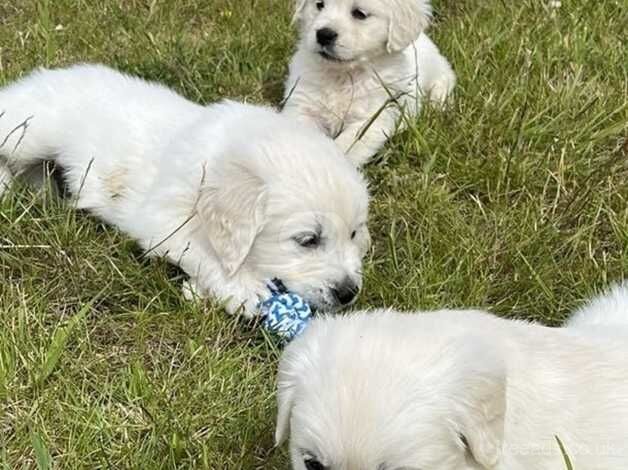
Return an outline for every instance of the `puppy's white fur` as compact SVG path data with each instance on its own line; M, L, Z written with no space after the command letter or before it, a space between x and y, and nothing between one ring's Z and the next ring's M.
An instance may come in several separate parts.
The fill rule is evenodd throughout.
M625 285L596 300L578 312L566 327L554 329L519 321L509 321L478 311L442 311L411 315L388 311L360 312L347 317L317 319L305 333L285 350L280 366L277 441L281 442L289 435L293 469L304 470L306 459L316 459L327 470L478 470L554 470L566 467L555 437L559 436L576 468L590 470L622 470L628 467L628 330L628 289Z
M455 75L450 65L430 39L423 32L430 22L431 8L428 0L325 0L323 8L319 10L320 0L297 0L295 18L299 25L300 35L298 49L291 62L286 88L285 112L312 123L334 138L353 163L358 166L365 164L383 145L396 129L402 111L411 117L419 112L421 99L424 94L437 103L443 103L454 87ZM338 37L334 46L325 48L317 43L317 31L327 27L337 33ZM352 13L356 8L369 16L361 21L353 17Z
M361 284L361 260L368 246L367 217L368 197L365 182L330 139L267 108L227 102L204 107L193 103L162 86L124 75L100 65L83 65L60 70L41 70L0 91L0 183L3 189L12 178L43 159L52 159L59 165L79 208L85 209L130 234L152 255L164 256L190 275L190 288L201 297L213 296L224 301L231 313L243 305L245 313L253 316L258 299L267 295L265 283L276 276L319 309L333 309L339 305L332 291L340 283ZM306 248L297 243L313 234L320 235L320 246Z

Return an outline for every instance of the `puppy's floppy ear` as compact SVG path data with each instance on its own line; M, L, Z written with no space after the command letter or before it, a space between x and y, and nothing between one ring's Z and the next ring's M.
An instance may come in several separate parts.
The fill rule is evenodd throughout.
M428 26L430 22L432 10L429 0L391 0L390 11L391 14L389 22L387 49L389 53L398 52L406 48L419 37L419 36Z
M303 10L304 10L308 0L296 0L295 9L295 11L292 19L292 23L295 24L301 17Z
M300 379L302 378L309 363L311 351L304 346L303 338L299 338L285 349L280 361L277 382L278 389L277 393L278 411L276 426L275 437L276 446L280 445L287 439L290 432L290 422L295 402Z
M459 363L467 365L462 381L458 383L456 388L458 395L455 399L456 403L453 407L457 410L456 431L462 438L473 458L484 468L492 468L497 465L501 455L504 433L506 406L506 378L507 374L505 365L500 358L486 353L486 349L480 352L475 347L466 360L462 359ZM471 365L468 360L474 361Z
M278 385L277 398L278 406L278 410L275 434L275 445L278 446L282 445L286 440L290 431L290 421L296 392L295 389L295 385L285 381L280 381Z
M228 276L233 276L240 268L250 251L257 236L262 230L264 226L267 195L264 182L250 169L241 164L234 162L228 162L208 181L202 182L197 208L198 213L203 223L202 230L206 231L211 246L218 257L224 270Z

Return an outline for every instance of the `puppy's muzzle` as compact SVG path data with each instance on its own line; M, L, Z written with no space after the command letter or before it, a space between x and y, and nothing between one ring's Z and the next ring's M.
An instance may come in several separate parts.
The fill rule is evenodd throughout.
M356 298L360 290L358 285L349 278L347 277L341 282L337 284L331 288L331 292L334 298L339 305L346 306L352 303Z
M316 35L317 41L320 46L325 47L329 47L334 45L338 37L338 33L330 28L325 27L317 30Z

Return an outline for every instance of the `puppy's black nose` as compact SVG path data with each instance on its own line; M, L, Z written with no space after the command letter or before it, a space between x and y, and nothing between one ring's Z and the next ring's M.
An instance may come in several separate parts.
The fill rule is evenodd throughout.
M333 44L336 40L338 36L337 32L329 28L322 28L317 31L316 35L318 43L322 46L329 46Z
M359 288L354 282L347 278L330 290L339 304L345 306L351 303L356 297L359 292Z

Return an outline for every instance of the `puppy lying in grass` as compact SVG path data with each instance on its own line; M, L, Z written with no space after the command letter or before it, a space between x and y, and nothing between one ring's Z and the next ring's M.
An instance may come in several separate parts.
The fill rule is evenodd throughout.
M285 112L302 120L313 123L329 136L333 137L356 167L365 164L384 144L394 132L402 115L412 118L419 112L421 99L425 96L437 103L443 103L451 92L456 80L451 66L428 37L423 32L430 22L431 8L428 0L297 0L295 18L299 25L300 39L297 51L291 62L289 76L286 85Z
M186 294L220 299L231 313L242 308L245 315L256 315L258 301L268 295L266 284L270 279L280 279L286 288L300 295L315 308L329 311L353 302L361 286L361 261L368 244L367 220L368 196L365 182L330 139L267 108L228 102L203 107L189 101L162 86L124 75L100 65L82 65L60 70L40 70L0 91L0 195L14 178L42 160L55 160L80 209L85 209L135 238L149 255L162 256L181 267L190 277Z
M628 285L619 287L580 310L563 328L548 328L535 324L501 319L483 312L446 310L412 315L383 310L334 318L317 318L301 337L288 346L281 361L279 376L279 410L276 437L280 444L289 434L292 465L295 470L555 470L567 468L557 439L561 441L575 469L587 470L625 470L628 464Z

